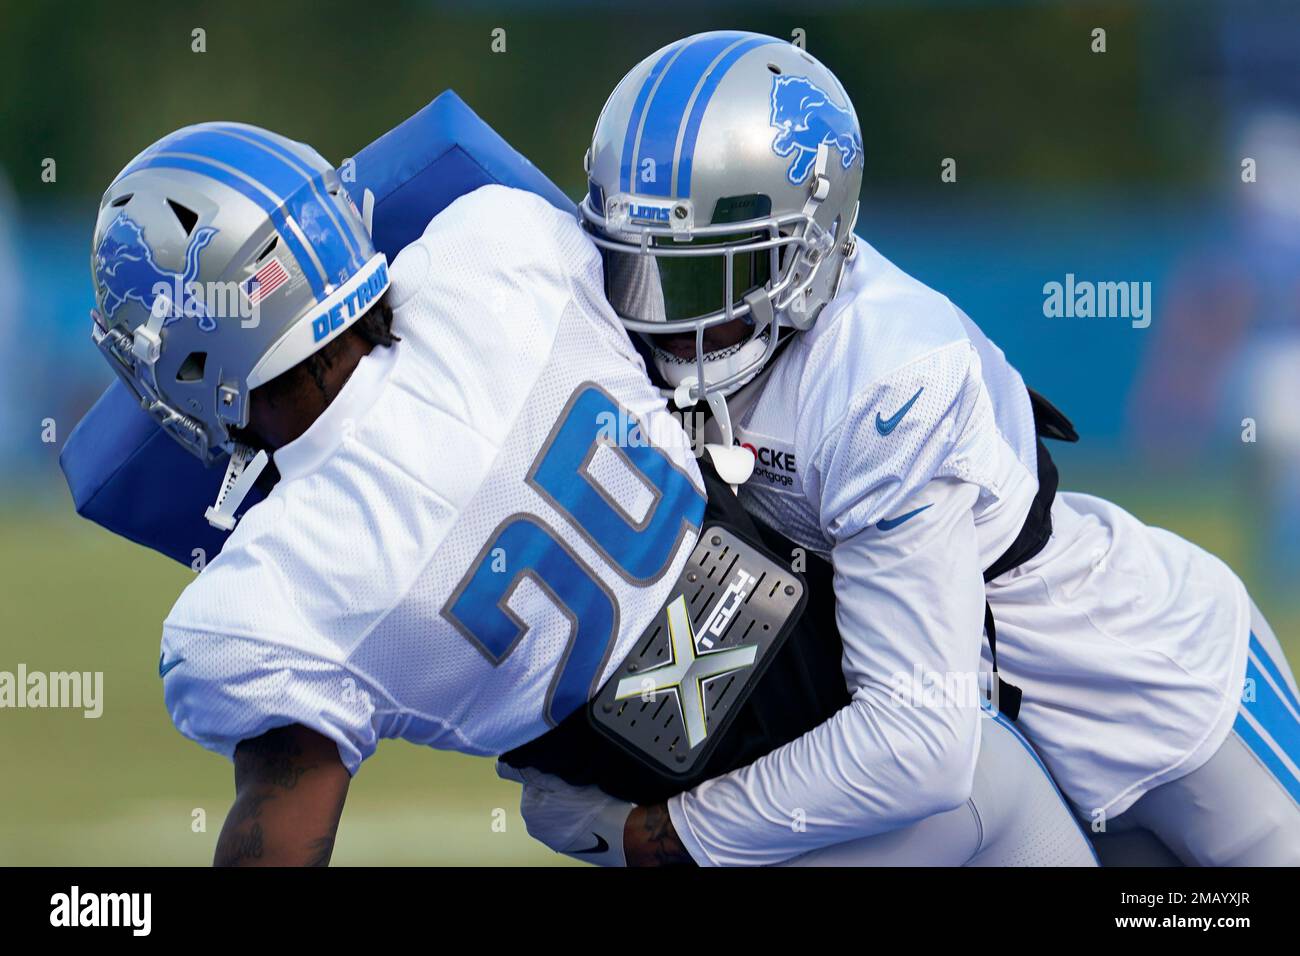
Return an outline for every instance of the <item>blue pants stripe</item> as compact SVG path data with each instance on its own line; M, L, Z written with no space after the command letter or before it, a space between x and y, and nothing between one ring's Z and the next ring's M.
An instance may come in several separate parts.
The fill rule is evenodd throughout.
M1284 664L1272 659L1252 632L1250 643L1251 657L1247 664L1247 693L1240 706L1233 729L1296 802L1300 804L1300 710L1283 675Z

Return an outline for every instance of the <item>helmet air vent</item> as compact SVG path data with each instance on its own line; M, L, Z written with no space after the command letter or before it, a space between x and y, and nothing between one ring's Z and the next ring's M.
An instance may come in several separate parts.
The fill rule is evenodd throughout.
M128 193L112 201L110 205L113 208L120 208L126 205L133 197L133 193Z
M278 236L274 236L271 240L262 250L257 257L256 261L259 263L263 260L275 249L278 244Z
M189 236L193 231L198 222L198 214L173 200L169 199L167 201L168 205L176 217L186 235Z
M178 369L176 376L178 382L194 382L203 381L207 357L207 352L196 352L190 353Z
M722 197L716 202L711 224L719 224L766 218L771 215L772 204L770 196L756 193L742 195Z

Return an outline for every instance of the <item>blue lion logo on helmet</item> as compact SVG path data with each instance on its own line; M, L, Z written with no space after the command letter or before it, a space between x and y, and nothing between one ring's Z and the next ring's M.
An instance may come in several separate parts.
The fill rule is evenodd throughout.
M184 272L178 273L161 267L155 262L152 249L144 238L142 226L121 212L106 230L95 252L94 273L96 281L102 291L102 306L105 317L110 320L116 311L129 300L137 301L152 313L160 285L175 292L169 294L170 309L164 325L186 315L197 315L200 330L209 331L215 329L216 323L190 287L199 274L199 255L218 232L214 227L204 227L195 231L188 244Z
M788 181L797 186L806 180L815 163L818 147L824 144L839 150L842 167L847 170L862 152L862 143L851 112L832 103L826 93L805 76L775 76L771 94L770 125L777 130L772 146L774 153L782 158L795 154L787 172Z

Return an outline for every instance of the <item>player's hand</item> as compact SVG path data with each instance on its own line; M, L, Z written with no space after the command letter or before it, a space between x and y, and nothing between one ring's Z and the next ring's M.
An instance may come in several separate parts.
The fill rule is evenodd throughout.
M629 814L636 808L634 804L613 798L595 786L575 787L556 776L530 768L519 769L497 760L497 773L503 778L523 784L520 809L530 836L552 849L583 861L604 866L625 866L624 831Z

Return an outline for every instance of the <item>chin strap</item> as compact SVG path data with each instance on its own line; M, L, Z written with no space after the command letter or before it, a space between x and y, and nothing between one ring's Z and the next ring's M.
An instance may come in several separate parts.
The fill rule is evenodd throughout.
M223 481L215 503L207 508L205 516L210 525L225 531L233 530L237 522L234 515L270 460L265 450L257 451L246 445L236 444L231 454Z

